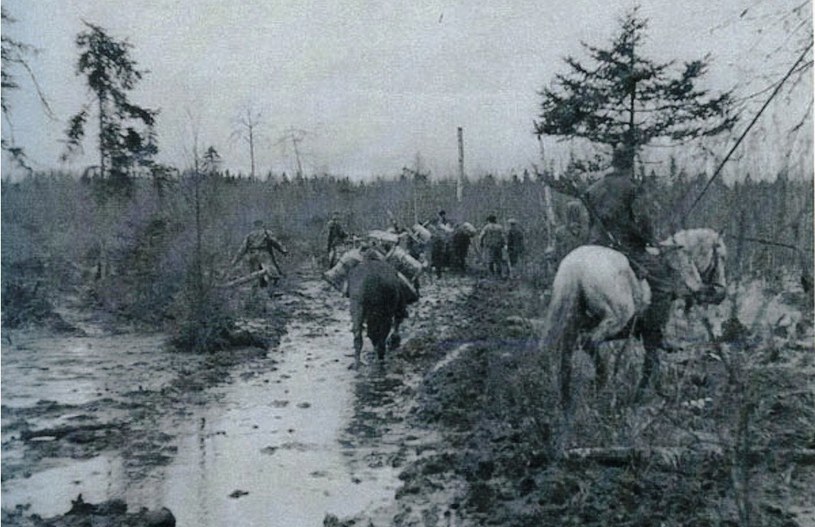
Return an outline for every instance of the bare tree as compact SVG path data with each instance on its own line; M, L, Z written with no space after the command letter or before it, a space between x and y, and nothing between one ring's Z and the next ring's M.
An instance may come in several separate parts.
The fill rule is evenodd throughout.
M255 167L255 145L258 138L258 130L265 124L261 111L251 106L247 106L234 118L233 129L230 139L242 139L248 144L250 157L250 176L253 180L256 174Z
M765 101L768 94L780 85L786 83L779 94L787 106L782 110L786 115L781 126L787 128L788 137L787 150L791 149L798 133L803 129L811 128L813 104L812 95L812 66L813 28L812 5L810 0L754 0L735 17L711 28L710 32L741 24L749 24L755 27L753 41L747 43L746 51L752 54L765 56L767 65L757 70L745 66L740 69L747 81L741 88L745 93L739 101L742 105L755 107ZM769 37L775 33L767 32L766 28L781 29L785 37L779 40ZM796 64L785 78L783 73L792 63ZM795 63L795 57L804 56Z
M302 159L302 153L300 145L309 134L307 131L289 126L275 144L282 146L285 152L287 145L291 144L293 150L296 166L296 176L303 176Z
M25 170L30 171L23 148L15 145L11 115L11 107L8 101L7 91L21 89L15 69L21 68L25 71L38 96L45 114L52 120L56 119L34 73L27 58L36 54L39 50L28 44L12 38L7 35L7 24L11 24L16 21L3 5L1 14L3 29L3 33L0 37L2 44L2 68L0 72L2 79L2 96L0 102L3 117L8 126L9 138L3 137L1 146L3 150L8 152L13 160Z

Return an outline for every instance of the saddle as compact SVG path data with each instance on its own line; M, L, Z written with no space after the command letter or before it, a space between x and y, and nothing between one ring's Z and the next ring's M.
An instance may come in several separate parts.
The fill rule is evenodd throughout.
M651 275L651 274L647 266L643 263L631 257L630 255L626 254L631 268L633 271L637 279L641 281L647 281Z
M670 286L665 275L664 263L659 252L655 250L648 250L648 252L638 254L632 258L631 252L625 253L631 268L640 284L639 291L634 294L635 307L637 312L641 314L645 312L650 305L655 293L659 292Z

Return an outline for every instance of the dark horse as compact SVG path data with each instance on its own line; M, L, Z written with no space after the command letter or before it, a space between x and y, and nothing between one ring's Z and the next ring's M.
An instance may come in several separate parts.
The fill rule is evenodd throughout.
M466 269L466 259L471 241L474 234L474 228L468 223L458 224L452 232L447 232L437 228L432 231L433 235L430 241L430 266L434 268L437 278L441 278L443 268L450 268L463 273Z
M363 327L367 327L367 335L375 348L378 359L384 359L386 348L395 349L400 345L399 326L407 316L406 306L419 299L400 278L395 269L385 261L365 260L350 270L348 277L348 286L355 354L355 368L359 368L361 350L363 346Z
M606 376L606 366L598 352L597 346L604 341L643 335L644 328L636 322L649 306L651 293L646 281L637 279L626 256L615 250L605 247L589 245L576 248L560 262L552 288L552 298L548 307L541 344L541 352L559 354L561 403L565 409L570 406L570 384L572 355L579 341L595 363L597 385L602 387ZM660 244L660 250L676 278L675 295L680 298L693 299L702 304L719 303L724 299L726 290L724 263L727 250L720 235L711 229L693 229L679 232ZM637 398L648 384L651 373L658 365L657 350L653 342L644 338L645 354L642 377L637 389Z
M450 250L450 262L451 268L462 273L466 271L466 260L472 238L474 233L458 226L454 232L451 239Z

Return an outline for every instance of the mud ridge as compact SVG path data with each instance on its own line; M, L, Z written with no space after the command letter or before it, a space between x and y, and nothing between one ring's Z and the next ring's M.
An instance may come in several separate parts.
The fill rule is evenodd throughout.
M621 360L615 383L594 396L588 389L594 371L585 358L576 356L582 404L573 423L562 422L551 378L544 374L536 339L530 329L507 323L508 317L536 317L534 293L521 283L480 280L461 304L446 306L463 312L462 322L437 335L419 336L412 344L422 349L405 369L419 379L404 396L411 401L396 403L411 409L404 417L407 427L434 439L422 454L404 457L394 504L383 514L341 519L327 516L325 525L460 525L673 525L738 524L748 505L751 516L771 526L809 525L815 508L810 491L815 472L807 460L813 441L807 430L815 421L811 404L815 387L811 358L787 341L755 341L743 368L735 365L740 348L721 341L700 343L682 355L664 357L663 374L668 394L651 393L642 405L631 404L627 386L634 385L642 355L635 350ZM776 400L773 410L763 414L751 405L751 448L739 455L739 425L732 415L743 415L745 395L735 376L743 376L760 401ZM747 490L732 479L735 472L752 485L747 506ZM692 317L682 322L701 333L701 321ZM790 458L786 449L792 449L798 458ZM710 360L719 353L727 359ZM742 456L743 465L732 462Z

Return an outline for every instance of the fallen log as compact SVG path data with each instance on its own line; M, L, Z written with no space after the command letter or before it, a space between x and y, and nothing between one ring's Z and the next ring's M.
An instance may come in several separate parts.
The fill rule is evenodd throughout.
M261 277L267 275L269 279L277 278L269 275L268 271L261 269L262 270L255 271L247 275L219 285L219 287L224 288L228 288L237 286Z
M563 457L564 461L571 464L579 464L587 462L612 467L623 467L631 465L644 463L675 466L686 449L673 447L656 447L650 448L617 446L619 447L591 447L570 449L565 451Z
M22 430L20 434L20 439L24 441L49 440L59 440L68 436L80 434L92 434L98 431L110 430L119 428L122 425L115 423L101 423L99 424L93 424L74 426L67 426L55 428L45 428L37 430Z
M724 458L726 454L725 449L718 445L712 445L702 446L698 445L683 447L625 447L621 446L609 447L589 447L568 449L563 454L563 461L570 464L594 463L605 466L616 467L625 467L634 464L651 464L667 468L675 468L683 456L691 454L701 454L709 458ZM763 460L774 459L801 465L815 465L815 449L755 449L750 451L747 461L752 464L757 464Z

